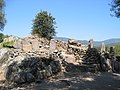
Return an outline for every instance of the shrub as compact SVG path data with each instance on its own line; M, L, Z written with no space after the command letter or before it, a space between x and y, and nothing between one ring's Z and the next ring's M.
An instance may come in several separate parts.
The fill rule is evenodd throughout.
M14 41L10 41L6 42L3 42L2 45L4 47L13 48Z

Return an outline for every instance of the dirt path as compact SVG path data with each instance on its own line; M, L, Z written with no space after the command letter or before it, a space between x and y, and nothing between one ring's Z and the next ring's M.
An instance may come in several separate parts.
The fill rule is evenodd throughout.
M0 90L120 90L120 74L110 73L101 73L97 74L89 73L74 73L70 72L72 73L67 73L63 76L48 80L45 80L38 83L26 84L21 85L17 86L10 86L4 85L4 89L2 86L4 84L0 84Z
M64 79L62 78L57 80L57 79L50 82L45 82L41 84L39 84L35 86L35 90L39 90L40 87L44 89L54 90L58 89L67 90L120 90L120 76L119 74L105 73L98 74L86 73L76 74L78 75L74 74L70 74L70 73L66 75Z

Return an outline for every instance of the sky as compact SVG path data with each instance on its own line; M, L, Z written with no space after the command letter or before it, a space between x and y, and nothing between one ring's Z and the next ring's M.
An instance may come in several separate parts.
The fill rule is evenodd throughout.
M42 10L48 11L49 14L50 12L52 16L55 17L56 25L57 26L56 31L57 32L56 36L59 37L65 37L72 38L80 40L88 40L91 38L92 38L97 41L100 41L112 38L120 38L120 24L120 19L113 17L110 16L111 13L110 10L111 7L107 4L111 3L112 0L57 0L59 1L55 0L4 0L6 1L6 5L5 10L7 22L5 28L3 32L5 34L13 35L21 37L25 37L26 36L31 35L32 26L33 20L37 14L38 13Z

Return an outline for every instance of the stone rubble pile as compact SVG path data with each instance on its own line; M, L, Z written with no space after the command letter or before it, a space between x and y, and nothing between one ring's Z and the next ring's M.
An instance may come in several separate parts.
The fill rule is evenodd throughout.
M97 50L96 48L88 48L88 50L86 52L85 61L84 59L83 63L91 65L89 64L98 64L100 59L100 55Z
M116 54L116 51L114 46L112 47L110 47L110 51L109 55L111 60L111 64L112 70L113 72L120 73L120 62L116 60L118 59L115 54Z
M86 52L86 54L82 64L84 66L88 69L85 70L92 72L90 71L95 72L99 70L100 60L100 55L97 50L96 48L89 48Z
M23 60L20 62L15 61L9 65L6 71L5 78L6 76L7 81L13 82L18 84L27 83L34 82L38 82L44 79L48 79L47 78L54 75L55 74L56 74L61 71L61 66L60 62L56 60L52 60L47 58L41 58L33 57L31 58L27 58Z
M102 47L100 52L95 48L94 47L93 43L93 39L91 39L89 40L89 44L88 46L84 45L73 39L69 39L67 43L66 43L62 41L55 40L53 39L50 41L47 40L42 38L38 38L37 36L29 36L31 37L19 38L14 39L15 43L14 44L14 48L6 48L0 49L0 63L2 67L5 71L5 77L7 81L17 83L17 84L34 82L38 82L44 79L48 79L48 78L58 74L62 72L77 71L75 70L82 71L92 72L101 71L108 71L110 70L116 72L120 72L120 62L116 61L115 50L114 46L110 48L110 52L106 52L105 49L105 45L106 44L102 43Z
M75 58L76 62L82 63L80 62L83 60L86 53L86 50L89 48L87 46L83 45L77 41L73 39L69 39L68 42L67 52L65 53L69 54L73 54Z
M33 50L37 51L43 49L48 49L49 47L49 41L47 39L36 37L38 36L29 36L31 37L20 38L15 40L14 47L14 48L23 50L24 51L28 52Z
M62 60L64 59L61 53L59 52L54 52L50 53L49 51L36 51L26 52L20 49L6 49L5 47L5 50L1 50L2 53L0 54L4 54L4 57L0 57L2 61L2 67L5 71L5 77L7 81L16 83L17 84L27 83L34 82L38 82L44 79L46 79L53 76L58 74L62 72ZM6 53L8 53L9 52L8 56Z
M114 45L113 47L110 47L110 52L107 52L105 49L105 45L106 44L102 43L101 52L98 52L96 48L93 47L93 39L90 39L89 43L89 47L87 51L86 50L86 55L84 60L83 61L83 65L84 65L88 66L88 70L90 66L90 70L93 71L106 71L115 72L119 73L120 71L120 62L116 61L115 49Z

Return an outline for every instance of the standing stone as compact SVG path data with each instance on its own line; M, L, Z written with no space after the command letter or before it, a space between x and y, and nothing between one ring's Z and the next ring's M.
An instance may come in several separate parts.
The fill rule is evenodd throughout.
M116 60L116 55L115 46L111 46L113 47L110 47L110 56L112 60Z
M105 45L102 41L101 52L101 53L105 52Z
M57 48L56 49L56 44L55 40L52 39L50 42L50 52L54 52Z
M94 44L93 46L93 39L90 39L89 42L89 48L93 48Z

